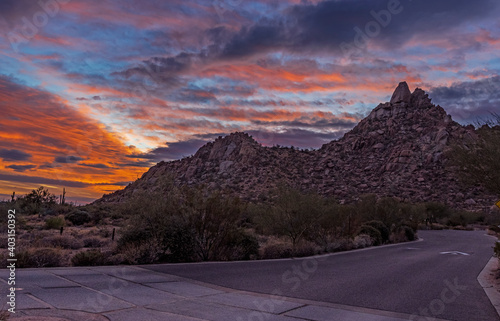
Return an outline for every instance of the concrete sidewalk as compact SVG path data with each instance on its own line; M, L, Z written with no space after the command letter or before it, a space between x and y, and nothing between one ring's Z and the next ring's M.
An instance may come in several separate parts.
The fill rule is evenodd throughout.
M219 321L287 321L310 320L318 321L341 320L358 321L356 320L378 321L417 320L418 318L396 313L311 301L232 290L166 274L158 273L134 266L112 266L108 267L25 269L16 271L16 314L11 314L10 320L50 321L81 320L99 321L103 320L120 321L198 321L202 320ZM6 303L8 270L0 271L2 295Z

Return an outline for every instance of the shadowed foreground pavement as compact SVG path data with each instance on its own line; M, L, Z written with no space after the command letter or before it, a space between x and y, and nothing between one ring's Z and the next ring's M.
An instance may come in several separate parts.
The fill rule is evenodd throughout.
M16 315L11 319L42 320L41 316L52 317L45 320L124 320L171 320L182 321L195 320L230 321L365 320L369 321L426 320L416 314L435 316L429 320L500 320L476 278L491 256L492 239L479 232L436 231L420 233L423 241L312 258L266 261L187 264L169 265L67 268L27 269L17 271ZM7 270L0 271L2 296L7 295ZM449 251L460 251L467 254L450 253L440 254Z

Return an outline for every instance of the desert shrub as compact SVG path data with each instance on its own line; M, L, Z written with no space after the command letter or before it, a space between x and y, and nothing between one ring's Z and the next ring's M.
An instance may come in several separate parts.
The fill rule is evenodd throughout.
M458 225L465 227L469 224L476 223L482 220L484 220L484 216L480 213L465 211L464 211L457 210L453 212L448 219L447 225L450 226L460 226Z
M288 237L294 247L305 237L312 234L318 222L324 214L327 203L327 200L317 194L311 193L301 193L300 190L286 186L280 186L277 191L277 196L272 208L269 218L268 224L270 224L275 235ZM307 237L310 239L314 237Z
M481 185L491 192L496 194L500 193L500 158L500 151L498 147L500 144L500 115L496 114L492 114L490 119L479 121L477 125L480 126L476 132L479 139L469 139L461 140L452 146L451 150L448 152L452 163L457 166L457 171L460 179L471 186Z
M257 258L259 251L259 243L256 237L247 233L242 232L237 236L235 240L235 244L231 258L233 260L248 260Z
M303 257L312 256L321 252L319 248L313 243L307 242L301 242L300 244L296 245L293 251L293 257Z
M271 259L288 258L293 256L293 250L291 245L287 244L281 244L277 243L279 244L271 244L264 247L263 254L263 259Z
M109 256L106 260L106 264L111 265L117 265L126 264L128 263L125 255L121 253L117 253L119 254L114 254Z
M85 211L77 209L76 209L67 214L65 218L73 224L78 226L90 222L92 219L89 213Z
M350 250L354 248L354 246L353 242L349 239L345 238L340 238L342 239L337 239L329 243L328 244L326 248L327 252L337 252Z
M411 227L407 226L403 226L400 228L404 229L404 233L408 241L412 241L416 240L417 237L414 230Z
M378 219L377 212L377 198L376 194L365 194L361 195L359 201L354 205L355 211L360 218L365 221L373 220Z
M396 229L395 229L391 235L391 241L395 243L410 241L414 241L416 238L415 232L414 231L411 227L407 226L401 226Z
M228 260L233 252L238 246L237 242L238 236L241 231L239 224L244 209L244 205L238 197L227 197L218 192L211 193L200 188L183 190L185 200L184 205L184 214L186 218L186 223L192 233L195 253L200 260Z
M386 225L381 221L378 221L374 220L372 221L366 222L364 225L372 226L373 227L379 231L381 236L381 243L385 243L388 241L389 241L390 232Z
M68 249L73 249L73 250L82 248L84 244L81 240L75 238L75 237L63 235L59 236L52 236L41 239L39 242L43 247L50 247Z
M362 234L357 236L356 236L353 241L353 244L354 248L364 248L369 247L373 245L373 241L371 237L368 235Z
M105 246L108 242L109 241L96 237L88 237L83 239L83 247L88 248L99 248Z
M90 249L92 250L83 251L76 254L71 258L71 262L73 266L95 266L104 265L106 261L106 257L102 251L94 249Z
M42 209L41 208L40 214L43 216L53 216L57 214L56 209L55 209L51 207L47 207Z
M495 241L495 246L493 247L495 256L500 259L500 243L498 240L496 243Z
M58 217L51 217L46 219L45 222L45 228L48 229L60 229L60 228L65 226L66 224L64 217L60 216L56 216Z
M98 235L104 238L111 238L113 231L113 229L106 228L102 227L98 227L98 230L97 235Z
M377 214L375 220L382 221L385 226L392 226L393 224L398 225L401 220L401 203L398 199L391 197L386 197L379 199L376 203L376 212ZM382 234L383 242L388 239L389 235L389 231L387 231L387 238L384 241L384 236ZM374 227L378 229L378 227Z
M170 219L170 223L165 230L164 241L166 252L160 259L165 262L171 262L175 263L180 262L187 262L196 261L195 245L195 235L192 227L184 220L177 216L175 216Z
M145 241L137 244L129 244L123 248L119 248L119 253L117 254L122 254L124 258L124 263L129 264L149 264L156 263L160 262L160 258L165 255L165 251L163 247L159 244L155 242L149 241Z
M35 248L37 249L21 250L16 253L17 262L17 266L21 268L31 268L52 267L65 266L64 257L60 250L52 248Z
M117 244L119 248L122 248L127 246L131 244L139 244L143 241L148 239L151 237L151 233L148 229L140 227L141 226L133 226L123 230L121 236L118 240Z
M382 242L382 237L380 231L373 227L368 225L362 225L359 230L358 235L362 235L363 234L367 235L371 237L373 241L373 245L380 245Z
M500 227L496 225L491 225L487 228L490 230L496 233L500 233Z
M55 204L56 196L52 194L46 189L42 186L37 189L33 190L29 193L23 196L19 197L16 201L16 205L19 206L23 213L30 214L41 214L48 209L53 207Z
M121 248L118 250L121 252L117 253L122 256L123 260L122 263L127 264L132 264L130 265L138 264L139 261L143 253L142 249L140 245L133 244L129 244L127 247Z
M425 203L426 218L426 222L429 223L437 223L438 221L451 215L451 209L446 205L442 203L434 202Z
M171 217L165 220L157 221L155 227L147 224L137 224L123 230L122 234L118 241L117 247L119 252L126 254L128 261L143 264L162 262L188 262L196 260L194 234L191 227L184 221L177 217ZM135 253L135 248L140 248L143 253Z
M433 230L441 230L448 229L448 227L444 225L436 223L433 223L429 225L430 229Z

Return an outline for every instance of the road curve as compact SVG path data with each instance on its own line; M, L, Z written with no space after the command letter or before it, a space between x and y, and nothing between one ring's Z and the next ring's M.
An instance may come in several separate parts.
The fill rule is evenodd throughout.
M494 308L477 281L477 277L492 255L493 238L486 235L484 231L419 231L421 241L310 258L257 261L200 263L194 264L169 264L142 266L144 268L235 289L347 305L410 314L414 315L413 320L430 320L434 317L441 319L463 321L478 320L500 320Z

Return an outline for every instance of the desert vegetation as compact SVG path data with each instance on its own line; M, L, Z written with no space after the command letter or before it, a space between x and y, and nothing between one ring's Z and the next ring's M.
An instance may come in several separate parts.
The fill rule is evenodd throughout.
M353 204L341 204L335 199L321 196L313 191L305 192L282 183L264 202L246 202L237 197L201 186L191 187L179 187L166 177L156 191L138 192L126 202L113 204L97 203L78 207L59 200L46 189L42 187L8 202L0 203L1 213L7 213L7 209L17 209L17 244L16 253L19 267L89 266L93 265L136 264L264 259L305 256L415 240L419 229L472 229L472 224L497 226L500 222L493 215L456 210L440 203L409 204L395 198L378 198L372 194L363 195ZM3 238L1 246L2 259L6 260L6 242ZM1 224L3 230L7 224Z
M454 145L450 152L450 157L453 163L458 167L461 179L466 183L470 185L481 185L493 193L500 194L500 115L496 114L492 114L490 118L486 120L478 121L477 127L479 127L476 132L478 137L475 139L468 139Z

